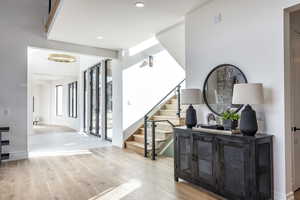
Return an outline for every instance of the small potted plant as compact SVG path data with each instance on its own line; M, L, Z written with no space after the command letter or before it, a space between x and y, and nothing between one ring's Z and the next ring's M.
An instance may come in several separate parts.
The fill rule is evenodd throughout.
M238 121L240 118L239 114L229 110L224 112L221 115L223 121L223 125L225 130L235 130L238 126Z

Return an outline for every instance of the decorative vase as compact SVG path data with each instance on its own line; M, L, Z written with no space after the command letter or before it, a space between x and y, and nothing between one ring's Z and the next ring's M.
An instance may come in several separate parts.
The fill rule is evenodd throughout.
M235 130L238 126L238 122L237 120L233 120L227 119L228 120L223 120L224 131L225 130Z
M240 124L240 129L241 133L247 136L254 136L256 133L258 129L257 121L256 117L256 113L252 108L250 105L247 105L243 111L242 110Z
M190 105L187 110L186 113L186 124L187 128L192 128L196 126L197 124L197 119L196 110L192 107L194 106Z

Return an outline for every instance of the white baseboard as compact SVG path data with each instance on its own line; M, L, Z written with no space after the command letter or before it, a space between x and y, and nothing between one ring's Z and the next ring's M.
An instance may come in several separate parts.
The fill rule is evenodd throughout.
M294 193L292 192L288 193L288 194L276 192L275 190L274 195L274 200L294 200Z
M10 154L9 160L5 160L8 161L12 161L19 160L28 159L28 152L24 151L21 151L17 152L12 152L8 153Z

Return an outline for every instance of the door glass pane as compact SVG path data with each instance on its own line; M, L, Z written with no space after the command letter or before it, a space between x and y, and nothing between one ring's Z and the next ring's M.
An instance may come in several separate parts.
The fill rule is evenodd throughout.
M88 73L86 70L84 73L84 131L87 132L88 130L88 125L87 127L88 121L88 91L87 87L88 79Z
M109 140L113 139L112 138L112 127L113 123L112 114L113 107L112 100L112 94L113 90L112 86L113 82L112 77L112 68L110 64L110 62L108 62L108 64L106 67L106 87L106 112L107 110L106 117L106 129L107 127L106 134L107 132L106 138Z
M77 116L77 83L76 81L73 85L73 117L76 118Z
M91 131L93 134L97 134L97 113L98 115L97 108L97 74L97 70L95 67L91 72Z
M102 113L103 115L102 110L102 106L100 106L102 102L102 91L103 93L102 88L103 90L102 85L102 71L99 65L98 68L98 73L99 71L98 76L98 103L99 107L98 118L99 119L98 124L99 131L98 132L99 135L102 135Z

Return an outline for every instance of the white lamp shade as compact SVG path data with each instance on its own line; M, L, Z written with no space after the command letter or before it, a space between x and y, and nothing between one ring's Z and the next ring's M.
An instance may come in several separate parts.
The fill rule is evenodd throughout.
M202 97L201 93L202 94L200 89L182 89L181 92L181 104L185 105L194 104L192 105L197 105L202 104Z
M263 92L263 85L260 83L248 83L244 84L235 84L234 86L233 93L232 104L263 104L264 99Z

